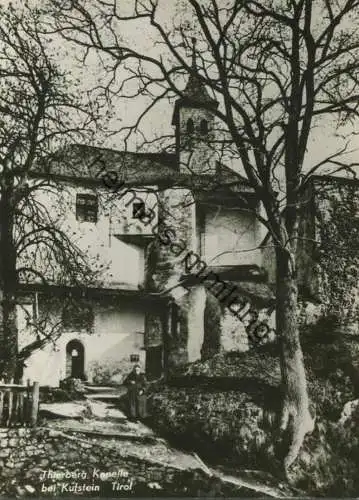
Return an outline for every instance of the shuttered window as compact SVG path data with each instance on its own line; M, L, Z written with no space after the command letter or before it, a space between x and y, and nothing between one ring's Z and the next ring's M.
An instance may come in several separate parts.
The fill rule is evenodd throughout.
M81 193L76 195L76 219L81 222L97 222L98 218L98 199L96 195L90 194Z

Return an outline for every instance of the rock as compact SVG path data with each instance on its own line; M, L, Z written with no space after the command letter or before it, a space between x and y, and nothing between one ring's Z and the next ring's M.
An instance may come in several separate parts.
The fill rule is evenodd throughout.
M127 420L127 418L125 414L120 410L119 409L109 408L108 411L107 415L109 418L121 420Z
M106 417L108 413L108 409L106 404L105 403L91 400L87 400L87 406L90 411L91 415L96 418L104 418Z
M57 437L61 435L61 431L54 429L49 429L49 437ZM49 451L53 450L52 449L52 445L50 444L46 444L45 449Z
M9 478L13 477L17 474L17 470L14 468L4 467L2 474L5 478Z
M147 486L152 489L154 489L158 490L163 489L161 485L157 482L149 482Z
M18 486L15 487L17 495L18 496L24 496L26 493L26 491L22 488Z
M316 304L312 302L306 301L302 301L304 302L299 302L298 307L298 314L302 325L315 325L320 319L323 315L324 311L323 310L323 304Z
M30 485L24 485L24 488L28 494L29 493L31 494L36 492L34 491L36 491L34 487Z
M116 408L110 408L107 404L103 402L95 401L92 399L87 399L87 407L92 417L98 418L100 419L107 418L119 420L127 420L126 415L120 410Z
M352 418L353 414L359 407L359 399L358 399L347 402L344 406L338 423L340 425L344 425L348 420Z
M56 417L67 418L80 419L84 417L87 411L86 405L77 403L69 402L63 403L50 403L46 404L42 403L40 405L40 414L44 414L44 413L52 415Z

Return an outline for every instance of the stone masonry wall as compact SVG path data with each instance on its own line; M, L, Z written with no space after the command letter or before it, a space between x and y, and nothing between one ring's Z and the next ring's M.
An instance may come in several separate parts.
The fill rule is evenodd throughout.
M167 190L158 194L160 209L160 222L159 236L155 244L151 250L151 260L154 259L156 266L154 271L150 279L150 282L155 291L161 291L176 284L179 280L184 268L183 262L183 258L186 252L195 249L195 206L193 196L190 190L179 188Z
M168 290L179 310L178 319L178 334L170 338L167 345L169 350L168 357L170 365L176 365L199 359L203 336L201 320L203 324L204 292L194 289L190 291L185 288L179 286L184 270L184 257L187 252L195 249L196 242L195 215L195 205L192 193L189 189L174 188L159 193L160 217L159 236L151 249L149 259L155 265L148 280L150 287L157 292ZM154 337L159 328L152 328L149 337ZM148 318L153 323L153 318ZM198 310L196 304L200 306Z
M72 497L76 495L103 497L153 496L153 490L150 483L156 483L166 495L197 496L201 489L210 496L208 477L200 470L183 470L150 461L141 460L121 454L121 443L100 442L96 439L85 439L78 435L74 438L70 436L66 437L57 431L46 428L20 428L8 429L0 428L0 496L55 496ZM224 491L225 496L237 496L238 491Z
M192 175L216 175L216 164L219 158L219 154L216 154L219 145L216 143L215 126L212 112L206 109L182 107L179 113L179 122L181 142L180 147L180 172ZM201 133L201 123L204 119L208 125L208 132L205 134ZM193 120L194 129L192 133L188 133L187 128L187 124L189 119Z

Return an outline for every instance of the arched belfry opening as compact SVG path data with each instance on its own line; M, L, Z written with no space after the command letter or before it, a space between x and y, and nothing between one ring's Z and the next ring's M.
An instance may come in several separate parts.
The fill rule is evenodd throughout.
M194 122L192 118L189 118L187 121L187 133L189 134L193 134L194 132Z
M208 133L209 128L208 127L208 121L206 119L202 119L200 123L200 131L201 135L207 135Z
M67 343L66 349L66 378L69 377L85 380L85 369L84 346L79 340L75 339Z
M197 64L198 51L195 37L192 40L192 63L187 82L180 98L175 101L172 123L175 127L176 141L176 152L180 168L180 172L186 174L190 173L212 175L216 175L217 171L213 153L213 147L207 142L215 140L214 133L215 128L214 125L215 116L219 103L214 96L209 93L210 82L207 80L207 76Z

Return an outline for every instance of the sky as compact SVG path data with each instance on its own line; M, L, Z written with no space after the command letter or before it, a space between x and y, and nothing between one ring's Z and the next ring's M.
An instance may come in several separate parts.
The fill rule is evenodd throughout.
M65 42L58 37L53 37L51 47L59 65L71 74L77 86L76 91L84 93L99 84L105 83L109 76L103 68L98 56L95 52L90 52L86 60L86 65L82 65L80 49ZM308 154L305 169L311 168L314 164L333 154L343 146L344 142L339 135L345 130L336 131L332 123L323 121L313 129L308 146ZM132 125L143 110L146 103L142 97L132 99L112 98L110 103L104 114L108 119L109 128L115 132L124 126ZM157 57L163 55L163 48L156 45L156 38L147 21L140 20L128 23L127 28L121 25L121 36L126 42L139 51ZM173 102L163 101L154 108L144 121L142 125L142 130L148 139L175 133L171 123L173 108ZM159 0L158 20L166 27L171 26L172 22L178 22L180 18L182 23L187 26L191 21L188 10L183 9L186 0ZM121 150L126 148L122 135L115 133L111 134L98 133L98 145ZM348 148L354 151L350 156L351 161L359 160L359 140L357 135ZM142 141L142 135L132 136L126 147L131 150L136 150ZM129 13L134 0L117 0L123 14ZM128 85L126 89L126 94L131 94L135 88ZM31 0L32 4L40 6L44 0ZM4 6L8 5L8 0L0 0L0 5ZM118 76L119 81L122 76L120 72ZM346 130L351 130L350 125Z

